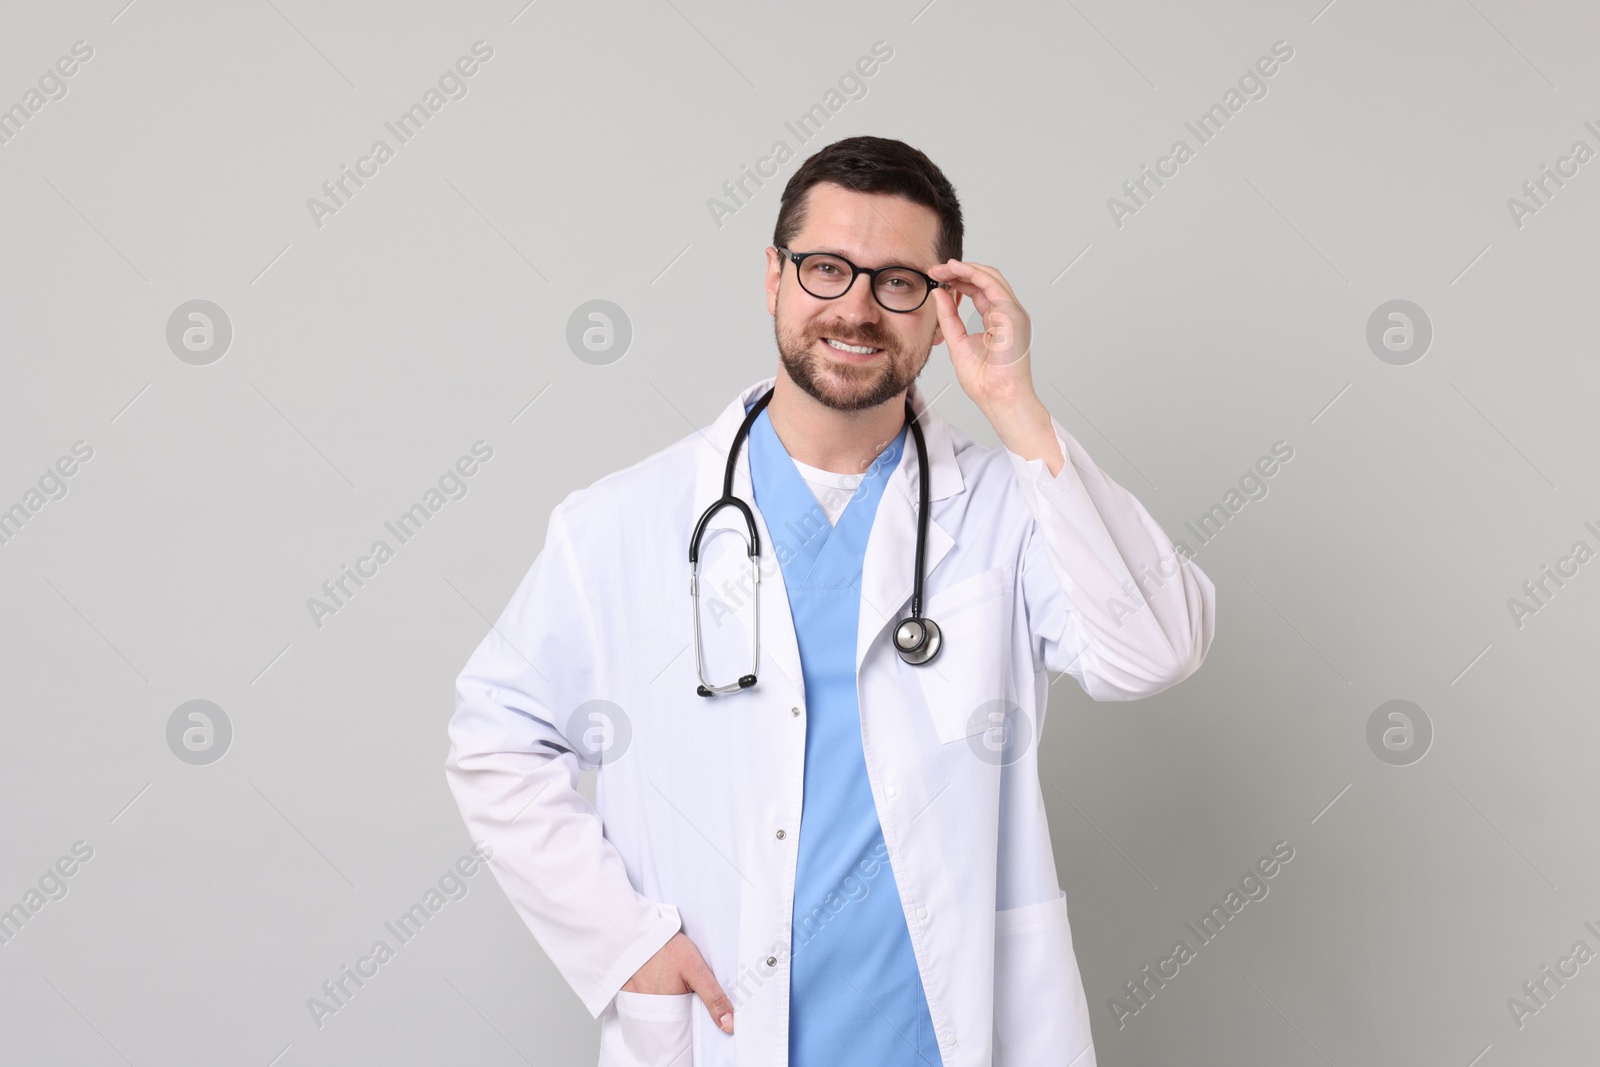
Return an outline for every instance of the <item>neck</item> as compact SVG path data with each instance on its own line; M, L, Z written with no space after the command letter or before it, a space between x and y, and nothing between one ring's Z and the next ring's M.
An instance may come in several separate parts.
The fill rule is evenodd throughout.
M773 429L789 455L798 462L836 473L863 473L893 440L905 424L905 391L876 407L854 411L840 411L819 402L798 387L780 364L772 398L766 410Z

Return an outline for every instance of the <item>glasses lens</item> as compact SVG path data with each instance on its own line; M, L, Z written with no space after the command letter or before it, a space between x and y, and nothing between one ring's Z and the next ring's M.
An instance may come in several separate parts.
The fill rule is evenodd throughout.
M891 270L879 274L876 281L875 292L881 303L889 309L902 311L914 310L925 300L928 292L926 284L918 274L909 270Z
M799 266L799 278L804 288L814 296L825 298L837 297L847 289L852 278L852 271L846 262L836 257L824 255L813 255L805 258Z

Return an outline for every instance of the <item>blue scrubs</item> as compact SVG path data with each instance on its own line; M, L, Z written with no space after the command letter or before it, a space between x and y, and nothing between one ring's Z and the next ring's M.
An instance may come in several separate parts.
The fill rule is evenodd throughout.
M803 802L792 925L789 1060L791 1067L943 1067L894 876L889 863L865 767L855 666L863 562L868 538L887 478L899 462L907 431L905 427L870 467L833 527L762 411L750 428L748 439L754 499L765 520L783 574L800 651L807 709Z

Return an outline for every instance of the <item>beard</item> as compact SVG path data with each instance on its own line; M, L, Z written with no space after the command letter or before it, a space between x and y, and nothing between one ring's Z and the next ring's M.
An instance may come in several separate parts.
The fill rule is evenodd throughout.
M791 380L804 392L827 407L840 411L857 411L879 406L907 390L928 360L932 344L917 357L903 348L895 334L872 322L853 327L836 324L812 323L797 330L784 329L779 315L774 317L774 330L781 363ZM817 350L824 335L849 344L878 348L884 350L869 363L855 363L828 357Z

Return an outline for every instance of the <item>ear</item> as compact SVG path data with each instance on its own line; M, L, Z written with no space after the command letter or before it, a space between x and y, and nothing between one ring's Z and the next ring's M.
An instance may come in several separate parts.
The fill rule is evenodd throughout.
M777 299L780 280L783 272L784 260L774 247L768 246L765 251L767 262L765 278L765 286L767 293L767 304L769 315L775 316Z

